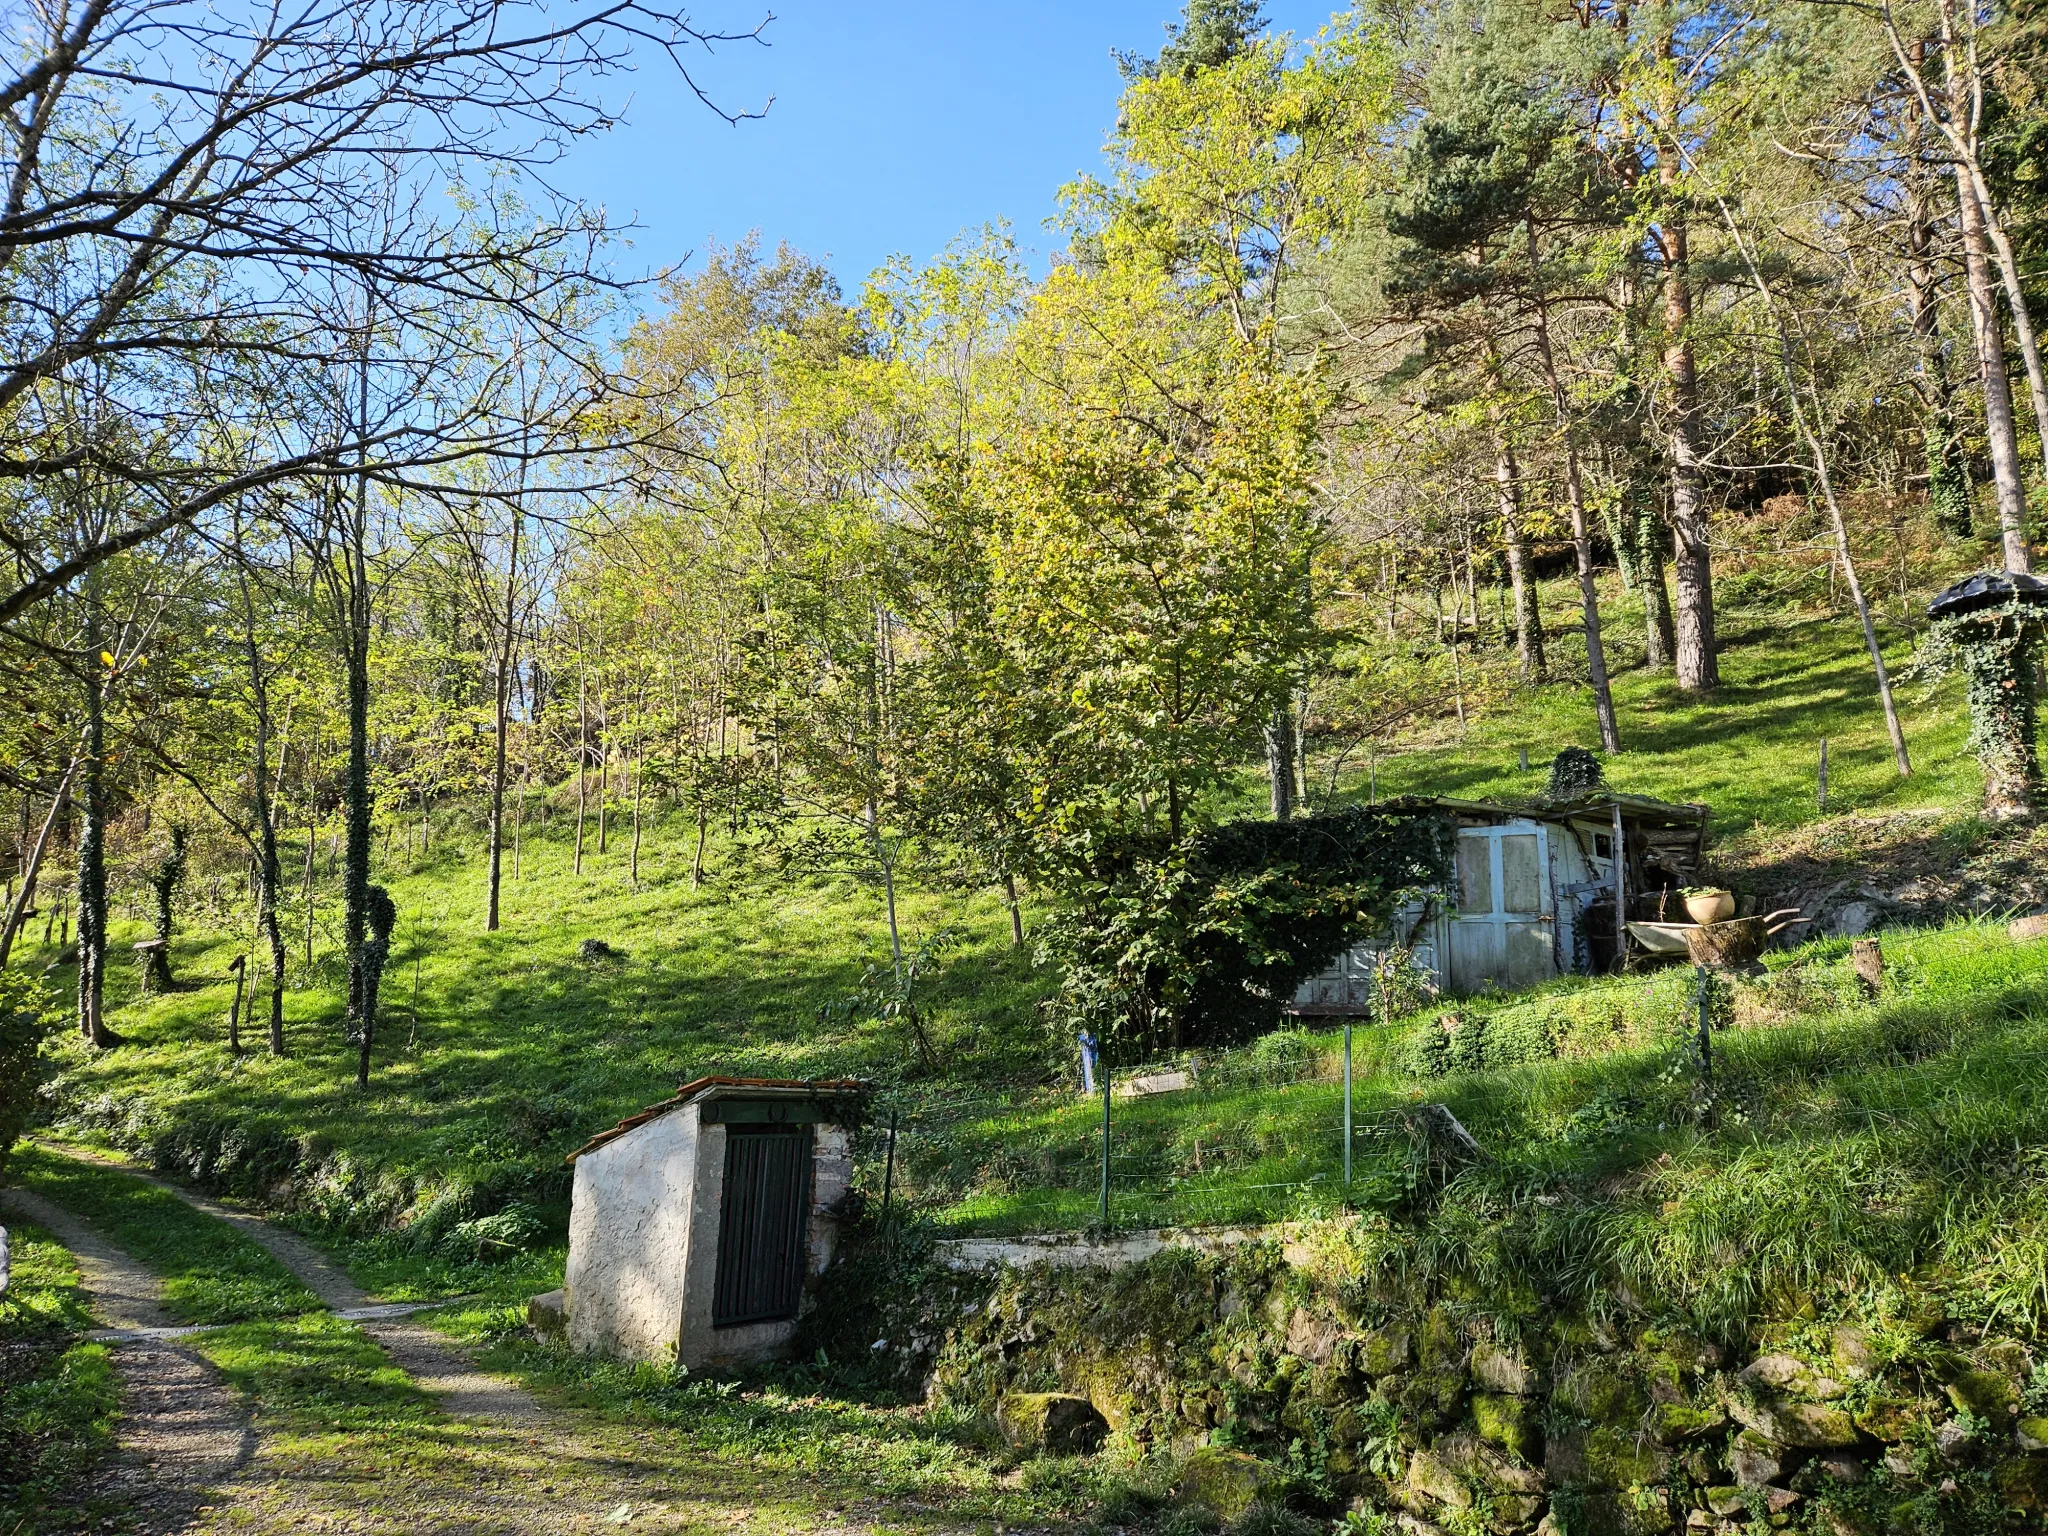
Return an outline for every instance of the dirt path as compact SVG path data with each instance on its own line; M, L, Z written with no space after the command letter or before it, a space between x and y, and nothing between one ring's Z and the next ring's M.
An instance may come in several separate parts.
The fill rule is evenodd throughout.
M958 1521L940 1502L902 1501L827 1468L770 1467L747 1455L710 1454L669 1430L544 1408L522 1389L479 1371L448 1341L392 1313L411 1309L376 1303L306 1241L270 1223L73 1146L48 1149L146 1179L210 1216L231 1223L269 1251L338 1315L360 1327L442 1410L432 1421L340 1418L325 1426L255 1406L263 1431L260 1445L244 1409L208 1365L162 1335L204 1331L169 1329L156 1280L81 1221L35 1195L5 1190L0 1198L57 1236L77 1257L100 1316L117 1327L125 1393L120 1484L144 1536L552 1536L632 1528L681 1536L871 1535L879 1531L937 1533L989 1529L985 1520Z
M133 1512L137 1533L183 1532L256 1453L256 1438L243 1405L203 1360L172 1340L179 1330L161 1306L159 1281L84 1222L47 1201L21 1190L0 1191L0 1205L50 1232L74 1255L93 1314L103 1323L123 1385L117 1459L112 1470L117 1491Z
M419 1308L382 1306L350 1280L346 1273L298 1235L253 1214L227 1206L121 1162L69 1145L50 1147L61 1155L115 1169L158 1187L201 1212L233 1225L265 1249L339 1317L356 1322L450 1417L501 1425L513 1429L530 1429L543 1423L544 1413L530 1395L514 1385L479 1371L461 1352L419 1324L402 1320L402 1314Z

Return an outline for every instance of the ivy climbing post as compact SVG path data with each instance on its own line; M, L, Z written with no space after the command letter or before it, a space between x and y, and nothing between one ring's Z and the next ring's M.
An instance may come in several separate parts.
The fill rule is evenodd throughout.
M1959 672L1964 679L1970 719L1968 745L1984 771L1983 816L1992 821L2030 819L2037 811L2042 783L2037 749L2039 673L2044 632L2048 632L2048 584L2024 573L1984 573L1946 588L1928 607L1933 622L1923 647L1923 670L1937 677Z

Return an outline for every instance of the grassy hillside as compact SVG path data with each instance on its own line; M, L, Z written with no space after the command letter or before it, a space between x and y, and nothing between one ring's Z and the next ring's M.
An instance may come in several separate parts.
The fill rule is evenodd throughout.
M450 1231L515 1197L544 1207L566 1193L559 1157L589 1133L705 1071L900 1078L913 1054L899 1026L848 1022L832 1009L887 950L880 894L850 879L778 874L767 855L715 844L710 882L690 886L690 828L658 819L649 827L635 884L622 836L573 873L566 817L528 823L499 933L482 933L482 837L475 825L444 816L429 853L386 849L380 869L401 914L371 1092L358 1094L342 1029L336 904L324 868L315 907L316 959L305 964L302 908L289 914L295 953L286 1058L226 1051L227 961L250 945L247 933L192 916L173 956L187 990L140 999L125 946L140 927L116 930L113 1023L132 1043L100 1057L63 1044L60 1119L67 1132L119 1146L209 1183L259 1193L297 1170L299 1203L354 1229L380 1226L441 1187L453 1198L415 1211ZM1625 663L1615 682L1626 748L1607 768L1616 787L1710 804L1720 856L1753 861L1777 839L1810 834L1815 823L1814 758L1822 735L1831 742L1831 815L1924 809L1929 838L1968 826L1977 784L1954 691L1901 685L1916 775L1896 777L1854 619L1779 605L1724 613L1724 689L1710 701L1688 700L1666 679ZM1006 914L992 892L959 892L913 870L900 905L911 937L951 927L962 935L928 997L949 1091L978 1095L1065 1075L1067 1046L1046 1036L1034 1006L1051 984L1009 940ZM1460 731L1443 718L1419 728L1404 751L1343 779L1346 793L1534 794L1557 747L1594 739L1589 691L1568 681L1517 693ZM1567 672L1576 637L1559 629L1552 653ZM1614 632L1632 635L1629 603L1615 592ZM616 946L623 958L583 959L588 938ZM1894 664L1910 660L1909 637L1897 631ZM1551 592L1555 624L1569 599Z

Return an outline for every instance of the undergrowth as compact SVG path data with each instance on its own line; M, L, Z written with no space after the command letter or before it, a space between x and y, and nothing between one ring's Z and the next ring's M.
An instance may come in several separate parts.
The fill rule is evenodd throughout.
M0 1528L24 1536L74 1529L114 1513L113 1500L95 1489L94 1473L111 1449L120 1388L105 1345L82 1337L92 1326L74 1262L52 1236L30 1224L10 1224L11 1281L0 1297Z

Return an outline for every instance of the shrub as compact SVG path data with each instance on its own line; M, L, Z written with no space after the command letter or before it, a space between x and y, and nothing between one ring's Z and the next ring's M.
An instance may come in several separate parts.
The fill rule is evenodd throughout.
M0 1176L4 1176L10 1149L31 1123L38 1091L48 1070L41 1050L47 1031L47 998L39 984L15 968L0 970Z
M1446 817L1432 809L1397 806L1357 807L1289 822L1238 821L1196 833L1176 844L1149 832L1075 839L1051 860L1065 904L1041 929L1041 953L1066 969L1055 1007L1065 1025L1091 1028L1126 1063L1167 1049L1234 1044L1273 1028L1294 991L1344 949L1389 919L1406 899L1448 881L1453 832Z

